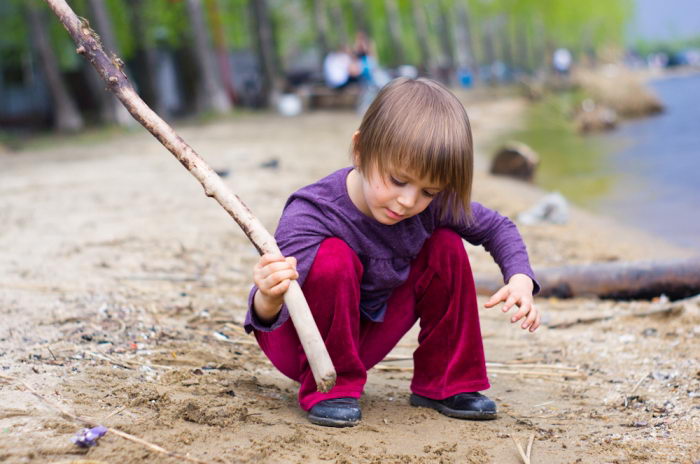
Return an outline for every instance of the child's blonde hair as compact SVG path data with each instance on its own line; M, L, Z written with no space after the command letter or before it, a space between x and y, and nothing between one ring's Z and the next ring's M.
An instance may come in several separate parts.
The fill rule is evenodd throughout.
M473 149L470 123L463 105L446 87L430 79L397 78L382 88L364 115L353 148L360 173L368 173L375 167L381 175L385 175L396 168L427 179L443 188L437 198L441 217L449 216L455 219L470 218L470 203L473 174Z

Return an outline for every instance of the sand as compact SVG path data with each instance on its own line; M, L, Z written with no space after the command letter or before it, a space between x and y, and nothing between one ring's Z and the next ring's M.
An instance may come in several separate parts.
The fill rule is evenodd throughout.
M538 299L545 325L533 335L522 331L497 310L482 310L482 327L492 387L488 394L499 403L499 419L488 422L460 421L408 405L411 360L385 362L371 372L363 397L363 424L351 429L330 429L309 424L296 402L296 384L275 370L241 326L256 252L235 224L184 169L155 140L140 130L102 131L78 137L52 138L20 152L0 152L0 374L25 383L72 412L205 462L520 463L513 438L524 444L533 435L532 463L692 463L700 459L700 304L698 300L617 303L592 299L568 300ZM272 231L288 194L346 164L349 138L359 121L353 113L315 112L292 119L266 115L242 115L204 124L182 124L177 131L216 168L231 171L225 181ZM13 382L0 383L0 463L161 463L181 462L109 433L95 447L82 451L69 441L80 426ZM569 224L521 227L535 267L601 261L678 258L690 253L602 217L575 210ZM512 216L532 205L545 193L535 187L485 175L484 147L501 132L518 124L525 102L515 99L468 102L480 154L475 185L475 199ZM496 267L484 251L468 247L475 273L493 273ZM416 344L414 329L402 341L391 356L409 357ZM601 315L605 320L562 328L548 326ZM278 159L278 169L260 166Z

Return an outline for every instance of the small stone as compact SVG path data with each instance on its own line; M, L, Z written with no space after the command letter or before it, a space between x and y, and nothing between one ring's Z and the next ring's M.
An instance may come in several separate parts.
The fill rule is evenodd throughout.
M525 144L520 142L509 142L499 149L492 161L490 169L491 174L502 175L529 182L532 182L537 167L539 163L539 158L535 151Z

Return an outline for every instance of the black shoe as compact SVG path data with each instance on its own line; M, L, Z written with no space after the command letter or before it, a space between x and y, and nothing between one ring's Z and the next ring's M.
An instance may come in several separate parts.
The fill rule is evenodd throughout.
M447 416L463 419L474 420L489 420L497 418L497 411L495 402L487 397L477 392L471 392L467 393L460 393L442 400L435 400L415 394L411 394L409 403L413 406L432 408Z
M324 426L337 427L349 427L357 425L361 419L361 410L357 399L348 397L346 398L338 398L321 401L313 406L309 412L308 418L311 423Z

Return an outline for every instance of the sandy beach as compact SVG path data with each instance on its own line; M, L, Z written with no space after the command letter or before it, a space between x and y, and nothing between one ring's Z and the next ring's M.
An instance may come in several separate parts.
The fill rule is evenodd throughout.
M535 334L524 333L497 310L482 309L482 328L492 388L488 393L499 405L499 419L488 422L459 421L408 404L412 351L416 345L415 327L381 366L371 371L362 401L364 422L353 429L329 429L309 424L296 402L296 384L275 370L241 326L257 253L227 214L156 140L139 128L126 132L100 132L72 138L53 138L21 151L0 154L0 375L13 379L0 384L0 463L161 463L182 462L110 433L86 451L69 442L80 426L21 387L23 381L46 398L79 415L205 462L520 463L514 439L524 445L533 435L532 462L573 463L695 463L700 457L700 300L638 302L538 299L545 323ZM217 122L181 124L176 130L216 169L230 171L225 181L272 231L288 194L347 164L350 137L360 121L352 112L313 112L292 119L262 114L235 115ZM688 257L690 252L605 218L574 208L568 224L521 227L535 269L557 265ZM519 124L526 102L515 97L492 100L464 100L472 119L478 154L474 199L511 217L531 206L546 193L536 187L486 174L488 141ZM498 270L486 252L471 246L467 247L475 273L491 274ZM597 321L577 323L578 319L596 317ZM262 166L277 159L277 169Z

